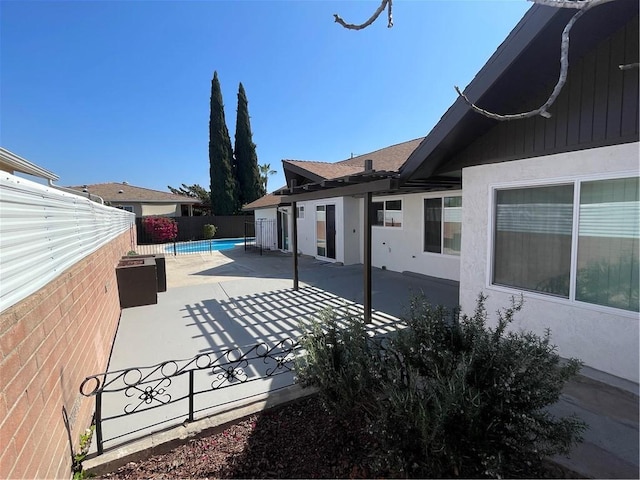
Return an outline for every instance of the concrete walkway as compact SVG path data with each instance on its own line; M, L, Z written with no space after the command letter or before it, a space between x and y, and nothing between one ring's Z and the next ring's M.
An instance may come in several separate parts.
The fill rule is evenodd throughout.
M300 324L330 306L343 314L362 312L362 266L340 266L305 257L299 258L300 291L292 291L292 256L271 252L261 255L238 248L227 251L166 258L168 291L158 295L158 304L123 310L112 353L109 371L137 366L150 366L172 359L187 359L205 352L265 342L271 345L300 334ZM589 423L584 443L575 449L569 458L556 458L558 463L586 477L599 478L638 478L638 386L585 368L582 377L568 385L553 412L564 415L575 413ZM210 419L181 427L188 411L185 400L143 413L121 417L104 422L105 455L91 459L85 466L94 468L139 449L146 449L172 438L184 437L212 425ZM390 332L397 328L412 295L422 293L433 303L451 307L457 305L458 283L420 276L373 269L373 330L379 333ZM204 395L196 407L198 419L216 413L220 422L232 420L236 416L250 413L276 401L284 401L302 393L298 388L280 390L293 382L293 374L286 372L281 377L258 381ZM105 394L103 408L104 416L118 416L132 399L110 399ZM186 378L174 379L171 389L185 391ZM211 384L212 376L210 372L208 377L196 381L204 390ZM122 444L143 437L138 446L122 448ZM172 426L175 430L150 436L150 432ZM246 365L245 371L249 376L258 374L253 365ZM257 402L251 408L249 395Z

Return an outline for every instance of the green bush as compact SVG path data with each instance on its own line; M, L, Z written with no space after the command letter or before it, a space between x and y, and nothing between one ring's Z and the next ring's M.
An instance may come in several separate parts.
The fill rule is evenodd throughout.
M474 313L469 316L429 305L423 298L413 298L406 323L409 327L385 338L369 338L360 319L349 319L344 330L338 328L332 315L326 312L304 332L301 342L307 353L306 360L298 362L297 373L302 384L318 387L327 410L343 416L363 407L367 414L369 429L380 439L383 468L390 472L415 477L502 477L535 476L545 457L568 451L579 440L585 424L574 417L557 419L545 409L556 402L566 381L579 371L581 363L574 358L563 364L551 342L549 332L541 337L529 332L506 331L508 326L522 306L521 299L499 313L497 327L487 327L486 297L480 295Z
M207 239L211 239L215 236L217 229L216 225L207 224L205 225L204 226L204 238Z
M374 406L367 393L376 389L382 379L381 375L376 375L374 366L377 360L373 345L369 339L363 322L358 318L348 315L340 320L334 310L326 309L319 312L318 318L311 321L309 325L301 324L302 336L300 342L306 354L296 358L296 371L297 381L305 387L314 386L319 387L319 393L326 408L334 414L349 416L354 409L371 410Z

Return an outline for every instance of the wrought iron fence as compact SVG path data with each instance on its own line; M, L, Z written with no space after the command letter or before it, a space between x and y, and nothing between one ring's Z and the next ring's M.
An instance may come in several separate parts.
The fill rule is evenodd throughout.
M256 219L258 220L245 222L245 250L258 250L261 255L264 250L274 250L278 248L278 232L276 220L266 219Z
M296 340L286 338L272 345L263 342L252 345L205 352L185 360L169 360L152 366L135 367L96 374L85 378L80 387L80 392L83 396L95 398L95 430L98 456L104 452L104 443L118 438L124 435L104 439L103 432L105 422L152 410L187 399L188 407L179 418L186 414L186 422L193 422L196 413L229 403L224 401L216 404L215 397L208 398L198 409L195 404L196 397L234 386L267 379L290 373L290 379L286 379L278 385L269 384L269 388L240 398L244 399L264 393L279 390L293 384L293 361L300 347ZM110 414L105 415L105 394L118 399L110 402ZM177 381L185 377L188 381Z
M170 241L166 243L145 245L136 245L136 253L145 255L152 254L162 254L176 256L192 254L211 253L217 251L223 251L236 247L241 247L247 242L252 242L253 238L240 237L236 238L218 238L203 240L183 242Z
M205 236L204 226L208 224L216 226L216 238L235 238L242 237L244 222L253 220L253 214L248 215L222 216L214 216L168 217L177 224L177 236L174 240L178 242L204 240ZM144 227L145 219L150 217L139 217L135 219L136 223L138 245L154 244L152 236Z

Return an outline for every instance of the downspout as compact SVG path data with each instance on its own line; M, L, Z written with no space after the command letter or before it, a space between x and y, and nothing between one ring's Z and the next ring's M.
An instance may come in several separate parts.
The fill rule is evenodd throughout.
M52 188L77 195L81 195L82 193L86 193L89 200L95 201L93 197L98 199L100 204L104 205L104 201L102 197L88 192L81 192L77 190L72 189L60 186L54 185L52 180L48 178L48 186Z

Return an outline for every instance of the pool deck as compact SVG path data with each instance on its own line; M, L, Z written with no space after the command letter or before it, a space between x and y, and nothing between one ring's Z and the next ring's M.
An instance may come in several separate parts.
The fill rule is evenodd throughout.
M202 352L231 345L243 345L258 341L274 341L299 334L300 320L327 306L362 309L362 265L343 266L305 257L300 258L300 291L292 291L292 257L274 251L262 255L237 248L229 251L166 257L168 291L158 295L158 304L123 310L119 328L114 343L109 370L155 364L170 359L188 358ZM560 402L553 407L554 414L576 414L589 424L584 443L574 448L569 457L557 457L556 462L586 477L597 478L639 478L638 386L585 367L582 376L566 385ZM406 306L412 294L424 293L432 303L456 306L458 297L458 284L417 275L373 269L373 291L374 327L385 331L406 313ZM258 399L251 405L239 405L216 416L204 418L189 425L179 425L165 432L149 435L124 447L114 445L104 455L92 458L86 462L85 468L111 468L123 459L146 454L155 448L190 436L282 401L287 401L305 393L298 390L282 390L277 394L254 391ZM123 435L122 439L134 429L130 420L125 419L110 432L115 436ZM170 415L184 418L183 410Z

